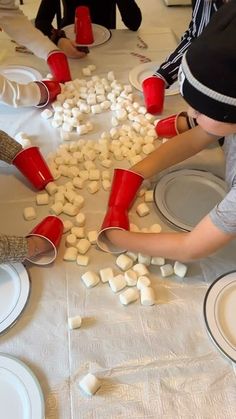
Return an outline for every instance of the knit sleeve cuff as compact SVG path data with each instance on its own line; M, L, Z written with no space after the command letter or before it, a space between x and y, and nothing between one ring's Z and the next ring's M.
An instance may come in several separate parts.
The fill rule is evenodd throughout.
M22 150L22 146L16 141L3 131L0 131L0 159L10 164L16 155Z
M24 261L27 256L28 252L28 247L27 240L25 237L15 236L10 236L2 235L0 238L0 263L9 262L9 261L13 262L17 262Z

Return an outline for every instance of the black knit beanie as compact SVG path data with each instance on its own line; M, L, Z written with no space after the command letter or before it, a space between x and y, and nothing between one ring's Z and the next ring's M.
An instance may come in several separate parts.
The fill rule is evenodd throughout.
M213 17L208 25L202 33L191 45L182 60L179 75L180 90L183 97L189 105L199 112L217 121L232 123L236 123L236 0L230 2L221 7Z

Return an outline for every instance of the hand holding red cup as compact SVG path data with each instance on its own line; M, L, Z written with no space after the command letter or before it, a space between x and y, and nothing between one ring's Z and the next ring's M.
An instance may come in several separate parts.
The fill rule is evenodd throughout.
M47 63L53 76L56 81L60 83L64 83L71 80L71 76L68 61L66 56L64 52L59 50L55 50L55 51L50 52L47 58Z
M36 189L40 190L44 189L46 185L54 180L49 168L40 151L38 147L34 146L24 149L17 153L11 163L16 166L19 170L29 181Z
M92 25L89 8L86 6L80 6L76 7L75 20L76 43L80 45L89 45L93 43L94 39Z
M148 112L155 115L156 114L161 114L163 110L164 101L165 87L165 82L162 78L154 76L147 78L142 82L142 86L145 104L147 111Z
M120 249L113 245L106 236L106 232L112 229L129 230L129 225L128 212L133 202L137 191L143 180L142 176L132 171L123 169L115 169L112 184L111 191L108 203L108 208L99 233L98 235L97 242L99 248L106 252L115 253L121 253L125 249Z
M26 259L31 262L38 265L46 265L52 263L56 258L57 254L57 250L59 246L63 232L63 223L59 217L53 216L48 216L42 220L39 224L35 226L33 230L27 235L27 238L32 240L34 248L33 251L33 256L30 256Z

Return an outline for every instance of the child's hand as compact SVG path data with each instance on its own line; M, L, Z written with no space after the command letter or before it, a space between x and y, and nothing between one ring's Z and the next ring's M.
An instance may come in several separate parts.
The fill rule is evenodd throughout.
M49 241L41 237L37 236L30 236L27 238L28 248L28 253L27 258L33 258L46 253L52 250L52 246L49 242Z
M69 58L76 58L78 59L83 58L88 54L84 51L79 49L73 41L67 38L60 38L58 42L58 47L65 52L66 56Z

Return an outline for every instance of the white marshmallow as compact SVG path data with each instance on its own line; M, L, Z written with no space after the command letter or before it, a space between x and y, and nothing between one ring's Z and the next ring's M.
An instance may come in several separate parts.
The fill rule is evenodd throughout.
M64 254L63 260L64 259L66 261L76 261L77 256L78 252L76 248L74 247L70 247L68 248L67 248Z
M52 117L53 113L50 109L46 109L41 112L41 117L44 119L48 119Z
M76 247L77 247L79 253L83 255L88 251L91 246L91 243L86 239L84 238L80 240Z
M77 238L75 234L70 234L66 237L66 241L65 243L67 247L75 247L75 246L77 242Z
M81 317L78 315L74 317L69 317L68 320L68 324L70 329L75 329L80 328L82 321Z
M114 277L114 276L112 268L104 268L99 271L99 272L101 280L103 283L110 282L108 281Z
M73 226L73 223L69 220L63 220L63 233L65 233L69 231Z
M89 257L86 255L81 255L81 254L77 256L76 263L80 266L87 266L89 262Z
M153 190L147 190L149 191L145 191L144 198L145 202L153 202L154 198L153 197Z
M137 260L138 256L136 253L132 252L126 252L126 255L130 258L135 262Z
M137 288L140 290L145 287L149 287L151 284L151 283L150 279L146 276L140 276L138 279L137 284Z
M127 285L130 286L135 286L137 283L138 277L137 272L136 272L133 270L132 269L128 269L124 274L125 280Z
M149 272L147 268L144 264L140 263L138 263L134 265L132 269L136 272L137 272L138 276L144 276L149 274Z
M95 230L91 231L89 231L87 235L88 239L89 240L91 244L96 244L97 240L98 232Z
M47 205L49 202L49 195L46 193L40 193L42 194L37 194L36 197L36 201L37 205Z
M95 286L100 282L100 278L99 277L95 272L91 271L86 271L81 277L82 280L87 288L90 288Z
M77 214L75 220L76 227L77 226L84 226L86 218L85 217L84 213L81 212Z
M63 207L63 213L65 213L65 214L70 216L74 216L78 213L78 209L72 204L68 202L69 203L66 203Z
M162 257L152 257L151 260L151 265L155 265L160 266L165 265L165 259Z
M162 227L158 224L156 224L158 223L154 224L150 227L149 231L152 233L160 233L162 231Z
M26 207L25 209L24 207L23 215L26 221L27 219L27 221L34 220L36 217L36 212L34 208L32 207Z
M93 374L89 373L81 380L80 379L79 385L82 390L88 395L91 396L96 393L99 388L101 387L101 383Z
M163 265L160 267L161 273L162 276L165 277L172 275L174 272L173 268L171 264L167 264Z
M140 289L141 297L141 303L142 305L147 306L154 305L155 303L155 294L154 290L150 287L144 287Z
M137 289L132 288L131 290L131 288L124 291L124 292L119 295L120 302L124 305L127 305L135 301L139 298L139 293Z
M98 182L94 180L95 181L90 182L87 187L88 191L92 194L96 193L97 191L98 193L99 188L99 184Z
M85 236L85 231L84 227L72 227L71 229L71 233L75 235L78 238L84 238Z
M147 255L144 255L140 253L138 255L138 263L145 264L147 266L149 266L151 263L151 256Z
M119 274L114 277L109 279L109 284L113 292L115 293L126 287L126 282L123 275L121 274Z
M117 257L116 262L117 265L121 270L126 271L130 268L131 268L133 264L133 260L130 258L125 254L122 254Z
M49 182L45 187L45 189L48 193L50 195L54 195L57 191L58 187L57 186L54 182Z
M187 272L188 267L184 264L180 262L176 261L174 264L174 273L178 276L182 278L185 277L185 276Z
M150 212L150 211L147 205L145 204L147 203L142 203L138 205L136 209L137 214L141 217L148 215Z

